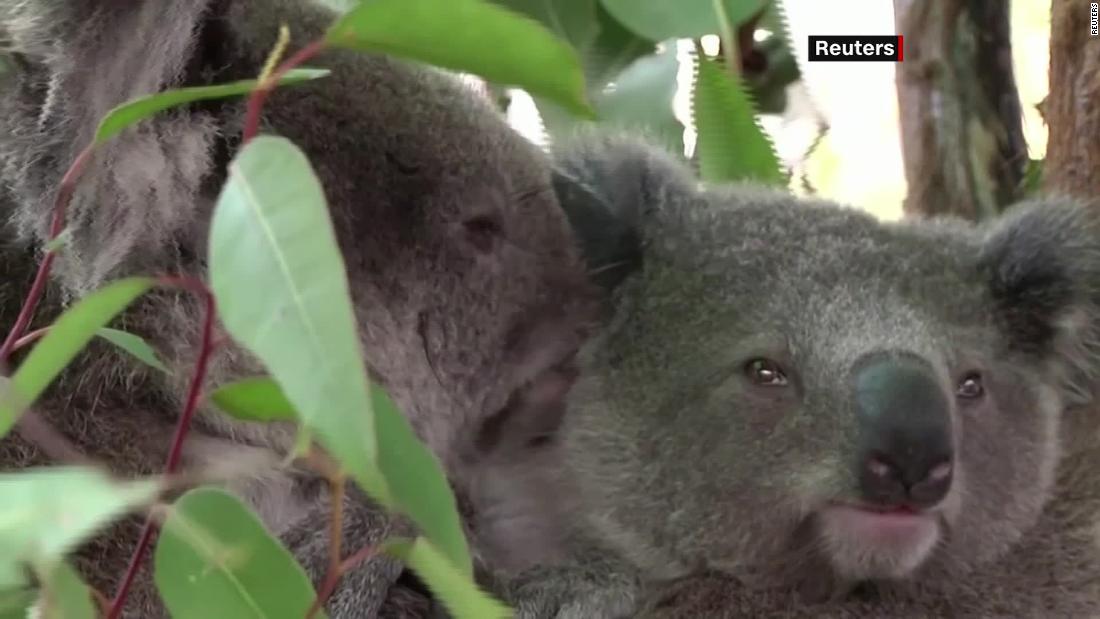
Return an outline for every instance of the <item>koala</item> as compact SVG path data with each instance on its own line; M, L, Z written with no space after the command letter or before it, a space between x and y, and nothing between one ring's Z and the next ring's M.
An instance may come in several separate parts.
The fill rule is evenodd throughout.
M539 476L556 452L545 439L561 419L564 395L575 378L574 354L599 313L598 297L555 193L551 162L544 152L512 130L499 112L450 73L393 58L332 49L308 64L332 70L326 78L274 91L266 103L261 131L287 137L304 150L323 185L346 267L366 365L442 463L460 501L477 561L519 566L540 554L534 542L550 532L526 513L552 510L555 502L539 498L525 507L479 509L494 487L480 482L498 466ZM107 111L126 100L165 89L255 78L276 41L280 23L291 27L291 51L322 35L337 14L308 0L9 0L0 7L0 38L8 57L0 81L0 183L3 230L0 324L12 325L43 250L59 181ZM198 102L144 121L96 150L80 180L67 214L68 233L35 327L44 326L70 303L108 281L133 274L178 274L204 278L209 218L232 157L240 147L245 105L243 99ZM191 295L160 289L137 302L116 324L146 338L171 370L166 376L146 369L104 345L95 344L51 388L16 432L0 441L0 467L9 470L54 462L70 451L56 449L58 436L122 476L160 472L196 358L203 304ZM187 471L223 470L229 464L257 472L228 482L290 546L317 583L327 564L327 494L317 475L274 467L291 446L293 431L284 425L239 423L204 405L184 446ZM416 582L396 562L380 558L347 575L327 607L331 617L370 617L417 605ZM100 536L77 556L87 580L109 596L124 571L139 521L123 522ZM389 517L355 491L346 500L345 548L353 551L409 524ZM227 340L212 358L208 387L264 372L257 360ZM126 615L145 618L164 616L146 569Z
M1018 206L997 220L979 225L948 218L887 223L855 210L748 185L702 187L680 163L635 139L590 134L558 149L559 165L587 191L560 194L595 273L610 265L615 273L603 282L615 314L581 351L579 380L569 395L559 439L577 495L570 560L507 576L499 585L523 617L1037 617L1100 614L1100 423L1092 399L1096 381L1100 280L1100 218L1083 206L1053 197Z

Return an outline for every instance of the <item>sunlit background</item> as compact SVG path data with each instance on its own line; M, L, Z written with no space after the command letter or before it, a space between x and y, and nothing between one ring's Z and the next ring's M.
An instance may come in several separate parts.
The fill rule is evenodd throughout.
M899 139L898 116L893 63L843 62L806 62L808 35L894 34L895 30L892 2L885 0L846 0L837 3L818 0L784 0L792 41L801 66L802 80L788 88L789 107L783 116L767 115L762 118L764 128L772 137L782 161L793 167L792 190L802 193L807 182L818 195L865 209L885 219L899 218L906 189ZM1050 0L1012 1L1012 41L1016 79L1024 114L1024 131L1032 158L1042 158L1046 145L1046 129L1035 107L1047 94L1047 82ZM678 50L681 60L678 92L674 102L675 112L685 126L685 154L690 154L695 142L689 114L691 65L687 58L691 42L681 41ZM513 126L533 140L541 142L544 135L536 108L530 98L517 90L508 114ZM808 158L804 155L826 125L828 129ZM717 49L717 38L702 41L709 54Z

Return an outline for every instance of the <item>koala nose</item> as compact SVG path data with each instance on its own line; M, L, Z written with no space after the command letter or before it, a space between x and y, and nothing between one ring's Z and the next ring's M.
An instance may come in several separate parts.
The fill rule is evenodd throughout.
M906 356L878 356L860 365L855 377L856 408L860 438L857 459L859 485L864 501L888 507L906 506L920 508L930 507L942 500L950 488L953 474L953 451L950 405L943 389L926 363L919 359Z

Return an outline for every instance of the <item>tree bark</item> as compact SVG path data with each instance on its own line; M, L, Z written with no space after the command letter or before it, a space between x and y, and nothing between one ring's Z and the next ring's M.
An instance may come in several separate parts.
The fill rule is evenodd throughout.
M1049 139L1043 173L1043 185L1046 190L1093 200L1100 196L1100 38L1090 35L1090 0L1054 0L1052 4L1050 69L1049 74L1050 92L1044 105L1044 116L1049 128Z
M974 220L994 216L1019 197L1028 158L1022 127L1021 108L1012 67L1009 8L1007 0L894 0L896 29L904 38L904 60L896 66L902 149L909 191L903 208L906 214L932 215L951 214Z

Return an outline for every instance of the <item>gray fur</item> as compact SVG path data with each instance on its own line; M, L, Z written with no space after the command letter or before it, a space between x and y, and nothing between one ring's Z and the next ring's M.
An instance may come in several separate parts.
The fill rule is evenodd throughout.
M594 571L586 558L537 569L503 586L527 617L628 617L713 617L772 616L785 617L1004 617L1091 616L1100 612L1100 419L1088 404L1094 384L1100 293L1100 226L1095 215L1067 201L1047 200L1020 206L996 222L979 226L952 219L883 223L859 211L748 186L700 187L678 163L630 139L590 136L560 150L562 166L601 199L583 205L609 213L637 235L639 250L588 254L601 262L631 265L631 274L609 284L616 315L582 353L582 378L571 393L561 440L582 503L575 523L577 552L592 553L596 539L620 565ZM913 356L926 363L948 402L956 456L952 489L923 522L922 534L880 542L831 503L861 501L853 460L858 440L852 373L860 359L879 352ZM787 370L788 386L764 386L748 381L744 365L757 356L773 359ZM956 399L955 387L970 370L980 370L986 394L975 402ZM575 216L581 238L597 234Z
M350 280L367 365L445 466L464 504L478 551L481 540L546 539L548 528L529 535L523 527L535 521L516 511L477 518L483 478L500 465L522 470L531 450L518 448L554 429L564 392L572 378L571 357L595 316L594 296L552 189L549 162L541 151L512 131L495 109L444 72L379 56L329 50L309 64L332 69L329 78L275 92L266 105L262 130L290 138L307 153L325 188ZM9 234L2 264L0 325L11 325L45 239L55 192L62 175L108 109L128 99L173 86L212 83L253 77L259 72L283 21L291 27L292 50L321 34L335 14L301 0L98 0L18 0L0 5L0 34L16 68L0 75L0 169ZM70 240L55 267L54 285L37 324L44 324L68 302L112 279L135 273L182 273L203 276L208 219L228 162L238 145L245 104L235 100L194 104L147 120L98 150L83 176L69 211ZM166 380L99 344L62 378L37 408L77 445L123 474L152 473L161 468L196 352L202 306L188 295L162 291L143 300L123 318L123 327L147 337L173 370ZM327 508L320 482L299 473L267 469L255 479L237 479L230 485L257 505L268 524L290 541L319 581ZM258 461L272 461L290 445L287 427L237 423L203 409L187 445L187 466L205 471L234 457L242 443L256 449ZM333 602L334 617L368 616L400 570L380 558L360 570ZM90 580L109 595L128 555L135 523L119 525L127 537L107 533L82 553ZM392 527L363 500L350 509L346 548L352 551ZM230 344L213 359L209 386L262 371L255 360ZM15 435L0 442L0 465L7 469L49 461L40 449ZM533 545L497 542L492 548L503 565L522 565L538 551ZM133 617L157 617L157 602L147 586L134 593ZM553 457L551 445L532 458Z

